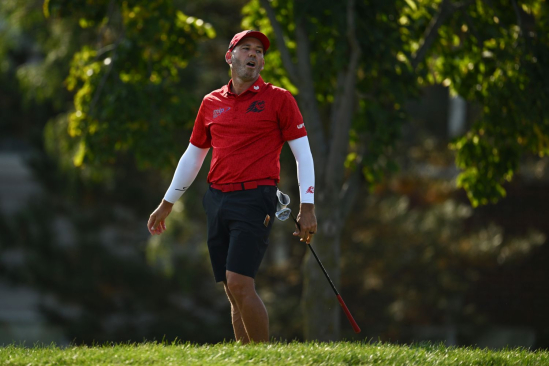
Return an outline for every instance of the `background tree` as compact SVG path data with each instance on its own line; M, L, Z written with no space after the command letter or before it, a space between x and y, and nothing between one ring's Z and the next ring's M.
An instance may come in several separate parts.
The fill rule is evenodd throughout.
M378 181L385 170L394 168L389 154L399 134L400 126L405 117L402 107L407 99L417 93L417 87L412 78L413 74L405 62L397 59L398 50L405 48L399 34L399 24L393 20L399 17L399 9L392 2L331 2L253 1L244 9L249 16L243 21L243 28L260 28L274 39L276 49L267 55L266 79L274 79L296 93L306 123L314 157L317 193L316 206L319 228L314 244L318 253L336 284L339 280L340 240L345 222L364 176L371 183ZM331 340L339 338L340 311L331 290L313 258L307 257L304 264L303 314L305 319L305 337L309 339Z
M502 1L373 1L359 2L265 1L251 0L244 8L243 28L258 28L269 35L274 44L263 73L265 79L292 91L297 97L305 118L315 158L317 177L317 210L320 226L314 245L336 283L340 277L340 242L348 215L357 199L361 183L378 183L386 171L394 170L394 148L403 122L408 120L405 103L418 95L421 87L442 83L482 108L479 123L453 145L458 154L458 164L465 169L460 181L475 205L489 202L503 195L503 182L513 176L524 153L545 153L547 116L544 110L547 72L541 67L547 60L547 8L543 0L506 3ZM215 63L195 51L214 35L206 20L185 15L197 10L221 20L224 7L212 0L197 2L92 1L84 3L55 0L43 2L3 1L2 8L20 19L22 34L30 34L39 42L14 42L10 35L0 45L0 53L11 53L8 60L17 60L18 48L26 56L35 54L40 62L2 63L5 80L24 89L32 104L42 98L53 116L45 130L48 149L68 165L77 165L85 186L99 180L118 189L74 191L87 205L101 197L106 202L120 196L130 205L142 205L140 213L151 207L151 187L161 193L160 182L135 171L134 166L164 168L168 177L182 151L181 142L188 135L201 96L211 90L206 78L215 87L229 78L225 64L206 76L197 71ZM315 261L305 260L303 301L307 338L338 339L340 310ZM227 40L212 40L206 47L213 59L225 52ZM33 25L43 11L49 16L46 29ZM12 131L19 129L12 113L9 120L0 121ZM230 35L239 30L235 23L223 29ZM142 191L127 183L130 176L135 184L143 182ZM65 76L69 91L60 92L60 85ZM53 179L49 186L65 187ZM65 64L72 59L70 73ZM174 232L178 240L185 236ZM40 164L44 173L48 165Z
M319 230L314 242L330 273L339 281L340 238L349 209L356 196L360 172L370 184L379 178L384 168L392 167L388 155L396 139L405 114L402 110L405 101L417 94L418 87L443 81L461 95L479 101L483 108L482 118L467 135L456 143L458 165L465 170L459 178L459 184L466 189L473 205L494 201L504 195L503 181L511 179L523 154L529 152L545 154L547 138L547 114L542 108L544 96L535 99L523 90L545 90L547 74L542 68L547 52L547 11L543 1L524 2L520 8L516 3L475 1L453 2L449 0L420 2L412 0L388 2L376 1L358 2L278 1L254 0L244 9L248 16L243 23L243 28L260 28L276 39L276 49L267 56L267 64L276 70L263 72L295 92L307 124L315 161ZM338 310L333 304L333 295L313 260L307 258L304 267L305 281L303 299L306 337L325 340L337 338L339 333ZM525 34L525 19L531 29ZM325 315L328 308L332 308L330 317Z
M201 342L221 340L231 334L230 321L217 315L222 307L211 280L205 252L197 249L205 240L199 227L202 223L184 212L179 205L172 216L182 222L183 230L172 231L180 243L167 239L168 244L148 243L143 219L157 203L165 189L163 177L157 172L176 163L188 140L185 116L175 116L178 122L169 147L161 148L174 150L174 158L153 172L138 171L136 161L143 167L147 162L134 159L135 144L127 152L110 143L128 137L105 138L94 145L100 152L83 158L81 166L74 170L74 154L82 136L71 137L68 130L70 114L75 112L73 97L78 88L68 91L65 84L74 55L86 48L93 52L104 34L113 32L105 20L108 14L116 18L118 13L96 3L96 13L83 15L72 2L71 13L59 13L62 9L52 6L49 18L45 19L43 1L29 2L8 1L0 3L0 81L1 118L0 153L13 148L31 156L30 165L44 192L28 205L21 201L18 215L0 216L0 278L16 285L33 287L44 299L40 309L50 323L61 328L68 338L77 342L117 341L185 338ZM239 12L214 3L184 4L198 11L208 7L214 21L239 19ZM172 78L170 92L179 87L184 98L200 100L200 88L193 88L194 79L183 74L183 79ZM195 53L184 71L189 75L198 75ZM143 113L149 113L150 103L137 104L128 99L127 103ZM104 88L96 102L109 109L113 104L100 102L111 92ZM191 209L200 200L189 194L184 201ZM112 88L140 89L119 81L118 85L104 84ZM90 84L91 90L98 90L103 75ZM72 75L80 87L85 84L76 70ZM169 15L173 17L182 6L174 4ZM93 97L89 95L82 104L89 107ZM165 97L164 89L158 89L156 98ZM112 55L108 46L102 62ZM51 155L44 154L44 140ZM126 66L130 67L133 60L126 59ZM136 42L133 47L143 46L143 42ZM113 153L109 159L102 151ZM97 18L103 20L96 23L90 21ZM90 126L82 122L84 130ZM181 241L188 245L181 249Z

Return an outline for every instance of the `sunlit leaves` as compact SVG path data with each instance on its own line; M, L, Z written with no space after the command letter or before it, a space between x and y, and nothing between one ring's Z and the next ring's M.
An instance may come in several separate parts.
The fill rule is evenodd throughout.
M197 55L197 43L216 36L213 27L204 20L189 16L174 8L172 2L167 0L110 2L104 1L90 1L83 3L61 0L51 0L48 4L50 17L67 17L76 18L81 26L96 34L97 42L84 44L79 52L74 54L69 75L66 80L66 87L74 93L74 111L68 119L68 138L76 139L77 148L72 151L75 166L113 164L119 153L133 153L138 166L172 167L175 163L174 157L181 153L179 146L182 130L194 121L198 102L192 95L192 91L186 90L184 78L194 77L184 72L189 60Z
M540 4L544 1L529 1L521 20L523 30L519 26L519 21L516 14L508 2L496 2L488 8L484 2L477 1L450 16L437 32L436 39L424 63L417 70L419 84L441 84L450 87L451 91L482 107L482 112L471 133L453 146L458 150L457 163L464 171L458 182L459 186L465 188L474 205L494 202L505 195L504 185L517 171L520 159L526 152L542 156L546 154L549 118L544 106L549 105L549 76L538 60L543 59L548 63L547 20L547 10L543 11ZM377 18L398 24L401 42L388 43L392 48L399 50L397 60L407 64L408 57L417 51L420 39L425 36L424 32L442 2L426 0L421 2L405 1L398 14L387 14L377 10ZM404 69L389 58L385 57L386 62L394 65L394 73L399 76ZM376 176L369 168L366 176L370 179ZM379 75L379 70L372 70L370 77ZM374 93L378 98L378 103L383 103L380 93ZM370 123L377 116L369 115L367 119ZM385 88L394 93L397 86ZM373 48L379 50L387 40ZM387 23L380 23L375 28L381 28ZM391 74L384 71L383 75L387 77ZM392 33L384 31L385 35Z
M483 110L471 132L453 146L457 151L457 163L464 171L458 182L468 193L474 205L495 201L505 195L503 185L517 172L521 155L532 153L542 156L548 153L549 119L545 106L549 105L549 75L541 65L549 65L548 11L541 0L529 0L519 4L523 12L520 21L510 2L499 0L488 4L481 1L466 3L450 1L451 11L436 33L426 58L412 71L410 62L427 35L426 30L438 13L442 0L404 0L393 2L370 1L357 3L356 13L358 38L364 53L358 72L357 92L360 98L353 125L353 136L363 135L368 142L367 153L362 161L367 180L374 182L382 177L391 147L399 135L400 125L407 118L399 106L416 93L417 87L441 83ZM294 20L306 23L311 44L311 60L318 103L327 120L333 107L330 97L336 93L338 72L346 68L349 51L346 35L346 21L342 2L324 2L276 0L271 2L284 31L285 40L295 61ZM261 28L273 39L274 34L258 1L253 0L244 9L244 28ZM290 87L282 66L275 39L265 74L281 86ZM356 144L350 147L350 157L357 153ZM353 159L348 158L346 166L354 167Z
M425 62L418 67L419 82L428 84L441 83L450 87L452 93L460 95L482 110L471 132L452 145L457 152L456 164L464 171L458 180L458 185L466 190L473 205L486 204L505 196L504 184L516 173L522 155L531 153L543 156L547 151L549 115L543 106L549 104L549 94L547 90L549 75L539 64L539 58L548 61L549 45L547 41L548 27L548 12L540 7L544 1L532 0L524 3L520 22L512 6L506 1L494 1L490 6L485 2L477 1L451 15L438 31L437 38L430 50ZM421 15L423 5L431 4L436 7L441 1L427 0L414 13L409 6L404 8L404 13L418 21L426 14ZM420 30L411 25L406 35L418 35ZM424 23L434 16L434 11L424 19ZM414 36L410 36L412 52L414 48Z
M459 151L456 161L457 165L465 171L458 178L458 186L463 187L467 192L473 206L477 206L481 204L493 203L505 195L505 191L503 187L503 182L511 180L515 171L517 170L520 156L520 146L513 141L497 141L493 138L484 135L483 130L481 134L472 132L460 140L452 146Z

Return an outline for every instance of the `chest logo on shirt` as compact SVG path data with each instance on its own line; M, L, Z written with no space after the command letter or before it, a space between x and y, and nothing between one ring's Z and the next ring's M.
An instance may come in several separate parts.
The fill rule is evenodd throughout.
M251 103L246 112L246 113L251 112L261 112L264 110L265 106L265 102L263 101L255 101Z
M228 107L227 108L223 108L217 109L213 111L213 117L214 119L220 115L224 112L229 110L232 108Z

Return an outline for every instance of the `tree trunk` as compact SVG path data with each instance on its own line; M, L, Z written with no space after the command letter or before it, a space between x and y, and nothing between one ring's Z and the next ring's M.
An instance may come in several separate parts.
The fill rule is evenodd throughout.
M295 28L297 64L292 62L288 48L284 40L283 31L268 0L260 0L272 25L277 38L282 60L292 82L299 87L298 101L307 129L314 159L317 193L315 207L319 226L313 241L313 247L337 288L339 281L340 238L347 213L345 207L350 207L349 201L356 189L347 189L349 184L344 183L345 170L344 164L348 148L349 133L355 104L355 90L358 65L361 53L355 30L354 10L355 0L347 0L347 35L350 48L348 65L341 73L339 86L334 99L338 101L331 119L331 137L326 137L323 131L321 116L316 97L315 85L311 67L309 35L305 27L306 19L297 19ZM304 318L304 334L306 339L323 341L338 340L340 332L339 318L341 310L335 294L315 258L309 252L306 256L302 268L304 277L302 302ZM357 185L359 180L353 180Z

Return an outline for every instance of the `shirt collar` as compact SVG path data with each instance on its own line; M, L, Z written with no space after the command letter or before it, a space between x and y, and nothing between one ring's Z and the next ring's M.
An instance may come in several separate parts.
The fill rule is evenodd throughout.
M266 83L263 80L261 76L259 76L257 80L248 89L241 94L243 94L248 91L255 92L253 93L258 93ZM230 94L234 94L231 92L232 78L228 83L227 85L223 86L222 91L225 96L229 95Z
M254 84L250 86L249 90L253 92L258 93L265 84L265 83L260 75Z

